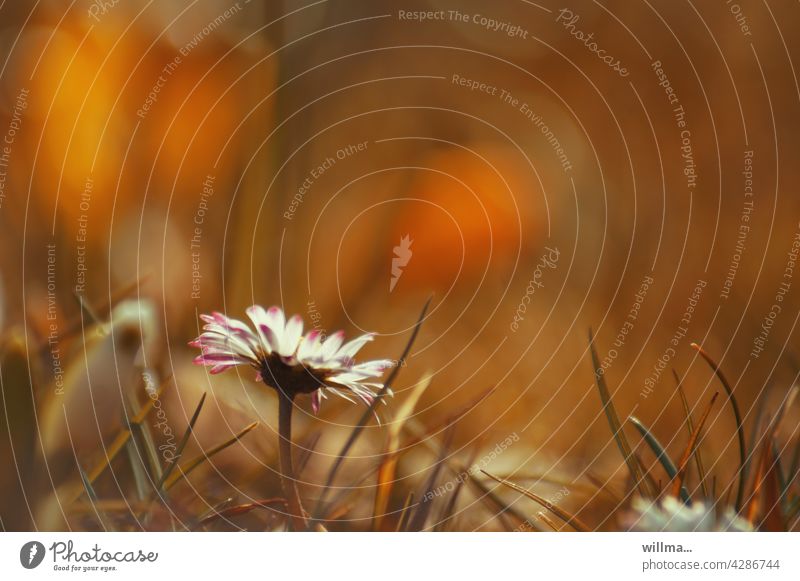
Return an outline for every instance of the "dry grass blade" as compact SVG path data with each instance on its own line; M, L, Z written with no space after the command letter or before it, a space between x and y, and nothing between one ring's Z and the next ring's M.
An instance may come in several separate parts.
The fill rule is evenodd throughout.
M790 465L789 472L788 482L790 485L792 481L797 478L798 472L800 468L800 438L795 445Z
M748 512L748 518L753 525L760 513L764 513L759 526L760 530L773 531L787 531L782 512L785 490L781 482L782 478L779 457L776 451L776 435L785 413L787 407L791 406L797 394L798 389L794 388L789 391L779 407L773 419L768 426L763 438L764 442L759 467L750 501ZM764 498L761 502L762 489Z
M659 496L661 493L661 487L660 478L657 482L652 475L649 467L645 468L646 464L635 450L633 454L639 466L643 467L644 473L644 477L650 490L653 491L653 497ZM631 481L631 485L635 487L635 482Z
M122 430L107 448L107 453L103 460L98 464L89 472L87 477L89 482L93 484L105 470L123 448L131 437L132 433L130 428ZM156 393L155 397L149 397L138 413L130 420L130 425L138 425L142 423L152 409L155 403L161 396L171 378L167 378L159 387Z
M445 530L445 523L453 518L456 505L467 478L458 478L455 489L450 496L446 505L444 506L434 529L435 531L440 532ZM476 444L468 460L467 465L472 466L477 458L479 448Z
M306 440L303 444L298 446L301 450L297 461L297 465L295 470L297 478L301 475L308 464L321 438L321 432L317 431L312 434L310 438Z
M136 490L137 498L141 501L145 500L148 496L149 486L150 481L140 455L133 439L129 439L125 445L129 465L131 469Z
M576 516L568 513L559 507L551 503L545 499L528 490L513 483L493 475L481 469L482 473L499 483L502 484L531 499L547 509L559 518L580 532L589 532L590 528Z
M86 472L79 466L78 467L79 474L87 496L94 512L106 532L114 530L104 512L98 505L99 499L92 485L88 480Z
M257 508L265 508L276 512L282 515L285 514L286 506L286 501L282 498L271 498L238 505L216 511L200 520L195 528L204 527L219 519L226 519L248 513ZM283 511L277 509L278 506L283 507Z
M136 279L124 286L118 289L111 294L108 301L102 302L91 314L92 319L103 319L108 316L114 306L121 301L136 293L141 292L141 286L150 278L149 274ZM85 322L82 318L82 315L69 320L60 336L61 339L66 339L79 332L82 328ZM45 352L50 348L48 343L44 341L40 348L40 352ZM82 308L82 314L87 311Z
M551 529L555 532L560 532L561 529L556 526L555 522L542 512L537 515L540 520L541 520Z
M409 530L416 531L421 531L424 527L431 510L433 503L432 499L434 488L443 468L446 464L446 459L448 455L452 441L454 431L451 427L445 435L443 444L441 450L434 467L430 472L425 487L425 491L422 497L422 501L418 503L409 523Z
M400 446L400 437L405 423L412 415L419 400L430 384L432 375L427 372L412 390L410 394L401 405L394 420L388 427L388 431L386 448L379 467L373 513L373 530L380 530L383 517L386 512L396 472L396 468L399 457L398 450Z
M737 511L741 511L743 499L746 475L746 463L747 459L744 429L742 418L739 407L729 383L719 366L697 343L691 343L692 348L696 349L703 358L709 364L725 390L732 408L737 427L737 436L739 447L740 463L739 472L739 482L737 490L736 501L735 506Z
M651 498L655 496L644 476L644 472L635 456L622 428L621 423L614 407L611 396L606 384L594 343L593 332L589 329L589 343L594 375L605 413L614 438L630 472L636 486L642 495Z
M128 426L131 431L132 437L127 441L126 448L128 452L129 463L137 479L137 486L147 495L155 482L160 478L163 472L158 451L149 426L145 421L140 423L129 423ZM128 406L134 416L138 416L141 409L134 393L128 392ZM127 411L123 410L125 414L123 421L127 420ZM147 466L144 464L147 459Z
M512 506L507 505L479 479L474 478L476 466L472 464L465 465L449 457L446 461L449 469L456 475L457 480L467 480L476 490L482 502L486 502L499 510L497 517L503 524L504 528L509 530L514 528L508 519L507 514L512 515L518 522L523 523L528 517ZM439 430L427 430L412 418L407 421L405 427L414 437L413 443L421 443L430 449L435 454L439 455L439 449L429 434ZM493 387L484 393L466 408L468 411L493 392L497 387ZM463 414L456 414L443 423L445 427L451 426L457 418L467 414L466 410Z
M421 442L430 440L430 436L446 430L463 418L497 390L498 385L495 385L482 392L472 400L452 414L448 416L441 422L428 427L424 427L413 418L409 418L405 423L404 428L414 433L414 438L407 442L405 448L410 448Z
M414 494L412 490L408 495L404 504L398 523L396 527L396 532L404 531L406 526L407 518L413 505Z
M193 431L194 426L198 419L206 398L207 393L203 393L198 404L183 435L176 448L174 460L168 464L156 486L156 490L160 495L163 490L165 483L171 474L177 466L177 462L182 456L185 447Z
M529 521L528 517L512 505L507 504L492 490L482 481L474 476L473 472L467 472L469 477L469 481L475 488L479 494L482 501L485 499L487 503L499 510L495 515L501 522L505 530L512 530L514 528L507 515L512 515L520 525Z
M666 472L670 479L675 479L679 471L657 438L639 419L631 415L628 419L634 425L654 454L659 462ZM680 495L685 504L690 502L688 491L682 487L680 489Z
M96 324L101 322L100 317L96 313L87 300L80 294L73 290L73 295L77 301L80 308L83 312L85 316L92 324Z
M31 367L24 338L13 332L4 337L0 334L0 435L0 461L4 467L0 478L0 530L35 530L30 510L21 510L20 501L33 493L36 480L34 454L37 426L36 401L35 394L40 392L35 372Z
M788 506L786 510L787 521L791 521L795 517L800 515L800 496L796 496L793 500ZM788 529L791 530L791 528Z
M768 440L764 444L756 480L748 509L748 519L755 527L756 521L760 521L758 527L762 531L777 532L786 530L781 508L781 496L776 471L777 464L773 452L772 441ZM764 514L759 520L760 513Z
M433 297L431 295L424 305L410 337L401 356L392 370L386 381L372 402L364 412L339 453L328 475L323 489L311 519L318 519L328 492L345 458L372 416L376 407L390 389L402 366L409 354L418 334Z
M617 505L621 502L621 498L617 494L610 490L608 484L593 474L586 471L585 475L586 479L593 485L595 486L597 491L602 492L607 495L609 499ZM596 491L592 490L592 494Z
M705 410L697 426L692 432L684 452L679 463L678 472L673 481L672 495L677 497L679 493L685 490L683 483L691 456L699 452L697 448L700 434L706 422L716 400L720 392L715 392Z
M218 453L229 447L237 442L248 433L258 426L259 422L256 421L250 424L232 437L224 442L202 453L185 464L177 467L177 472L175 472L164 482L164 489L168 490L173 486L181 479L186 477L195 469Z
M694 424L690 407L681 381L675 369L671 370L676 383L678 392L686 418L687 431L690 437L694 430ZM693 455L697 469L700 487L704 498L710 498L708 488L706 482L706 474L700 449L698 447Z

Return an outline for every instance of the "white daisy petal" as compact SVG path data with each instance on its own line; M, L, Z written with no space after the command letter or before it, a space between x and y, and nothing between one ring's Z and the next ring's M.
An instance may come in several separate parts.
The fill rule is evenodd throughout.
M298 347L297 354L298 361L302 363L306 362L308 360L313 360L321 345L322 334L317 330L312 330L302 338Z
M264 308L258 305L254 305L246 309L246 313L255 327L260 339L260 342L266 354L278 350L279 344L275 342L275 331L270 324L271 319L268 315ZM280 332L282 334L283 328L281 325Z
M287 322L283 336L281 340L281 347L279 351L279 354L287 358L294 356L297 351L299 342L302 334L303 324L302 319L299 315L295 315Z
M364 345L374 339L374 334L368 333L350 341L340 348L335 357L341 360L351 360Z
M201 335L188 344L199 349L201 353L194 360L195 364L207 366L213 375L240 365L249 365L257 371L257 380L273 387L285 379L298 377L293 367L302 366L310 381L317 382L313 385L296 387L298 393L311 393L312 407L317 413L322 398L326 398L329 391L351 402L360 400L369 405L384 386L375 379L381 377L386 369L395 363L390 360L379 360L355 363L354 356L368 342L374 339L374 334L365 334L345 344L343 332L339 331L324 339L320 331L312 330L303 337L303 320L298 314L288 320L280 307L265 308L255 304L245 310L255 330L243 322L218 312L199 315L204 324ZM386 389L384 395L392 395L391 390ZM297 379L286 379L290 384Z
M323 342L318 356L323 360L331 359L336 353L343 342L344 338L344 334L342 331L338 331L326 338L327 339Z

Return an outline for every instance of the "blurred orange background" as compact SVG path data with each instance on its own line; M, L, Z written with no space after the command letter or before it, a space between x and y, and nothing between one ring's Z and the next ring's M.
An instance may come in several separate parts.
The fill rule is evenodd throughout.
M422 426L437 427L493 385L499 388L455 424L452 451L462 461L514 433L521 439L491 465L496 472L579 478L589 475L622 490L626 474L596 395L587 334L591 327L621 416L633 413L652 427L675 457L683 451L682 410L670 369L678 371L692 405L702 406L716 387L711 371L689 344L696 341L719 361L735 387L749 426L755 426L759 400L772 410L794 384L798 370L795 346L800 291L791 284L759 356L752 351L774 304L800 227L799 169L800 92L796 75L800 19L792 3L743 4L747 30L724 3L572 2L573 29L554 3L415 0L368 3L327 1L313 4L204 0L199 2L7 3L0 8L0 134L10 136L0 208L0 330L25 346L37 406L42 422L52 415L56 433L41 454L50 457L54 480L42 486L49 493L74 475L73 464L92 465L120 425L121 407L146 400L139 367L176 383L163 397L176 431L187 422L202 390L214 397L196 431L199 445L217 443L255 418L262 422L254 436L195 477L218 495L228 475L246 495L268 494L278 477L258 477L274 461L274 403L246 374L212 377L191 364L199 314L217 309L240 319L249 304L278 305L327 331L380 333L364 356L398 358L425 299L433 297L431 312L394 389L399 403L428 370L433 378L413 416ZM329 401L317 419L307 410L294 429L303 442L322 432L302 482L312 498L360 410ZM139 337L127 352L120 336L94 361L91 314L103 321L121 297L148 305L146 334L139 310L119 324ZM733 419L724 411L714 417L706 444L722 483L736 468ZM76 407L71 440L65 436L49 338L54 321ZM417 446L400 461L395 504L421 482L437 458ZM609 498L573 494L563 502L602 528L616 528ZM6 505L6 526L65 526L50 508L19 515ZM353 474L384 445L385 432L371 426L354 452ZM570 31L583 31L630 72L621 77ZM498 527L490 512L475 509L459 518L462 529ZM409 236L411 256L392 287L394 249ZM355 529L371 507L373 493L368 486L349 516ZM515 37L487 27L476 15L522 27ZM442 21L401 18L401 11L445 11ZM80 388L83 375L96 378L88 395ZM677 105L684 107L686 127L678 126ZM670 104L664 77L678 100ZM466 23L446 11L468 14Z

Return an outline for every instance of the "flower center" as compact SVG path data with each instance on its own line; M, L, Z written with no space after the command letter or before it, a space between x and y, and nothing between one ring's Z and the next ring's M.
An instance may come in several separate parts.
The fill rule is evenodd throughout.
M291 398L300 393L309 394L326 385L325 378L326 374L324 370L317 370L297 364L291 365L285 363L279 355L273 353L263 359L259 372L264 383L283 392Z

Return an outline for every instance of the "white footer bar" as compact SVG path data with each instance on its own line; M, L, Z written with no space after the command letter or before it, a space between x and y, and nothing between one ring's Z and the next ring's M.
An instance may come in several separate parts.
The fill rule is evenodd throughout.
M0 579L90 578L116 580L166 579L177 574L182 581L228 576L223 581L236 581L236 575L259 575L258 579L393 580L413 581L466 575L468 579L499 579L509 575L543 579L564 578L663 579L669 578L726 579L800 579L800 535L789 533L467 533L378 533L316 533L298 534L276 533L1 533L0 538Z

